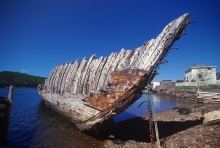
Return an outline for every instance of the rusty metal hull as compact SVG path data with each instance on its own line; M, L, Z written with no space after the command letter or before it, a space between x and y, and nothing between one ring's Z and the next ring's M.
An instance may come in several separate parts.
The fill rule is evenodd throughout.
M166 26L156 39L152 39L146 42L140 47L133 50L127 50L123 49L118 53L113 53L108 57L101 57L97 60L94 54L88 61L85 57L81 62L77 60L73 62L68 63L57 66L53 69L48 79L46 79L44 84L38 86L38 94L41 96L48 106L70 119L81 131L90 129L100 123L109 118L114 116L127 108L139 98L141 97L142 91L148 83L150 83L156 74L157 66L164 62L163 59L174 42L180 38L189 24L190 15L186 13L170 23Z

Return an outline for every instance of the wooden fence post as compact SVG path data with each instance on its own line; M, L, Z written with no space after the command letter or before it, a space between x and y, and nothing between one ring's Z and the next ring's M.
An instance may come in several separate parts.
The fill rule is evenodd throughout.
M14 86L12 84L10 87L8 98L12 105L13 101L14 91Z

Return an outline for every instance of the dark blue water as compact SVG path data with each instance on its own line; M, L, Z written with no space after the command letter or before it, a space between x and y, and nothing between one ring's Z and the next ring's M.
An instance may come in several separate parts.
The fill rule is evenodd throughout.
M38 94L36 89L28 88L16 88L14 91L14 96L13 105L10 124L9 126L7 140L9 140L11 144L7 147L80 147L103 147L103 142L96 139L78 131L75 127L73 123L69 122L66 118L58 114L46 106ZM139 104L147 99L147 95L145 94L126 110L122 113L114 117L115 122L139 116L143 116L148 114L147 105L145 102L140 108L136 108L140 105ZM156 95L152 95L154 102L156 112L160 112L181 105L185 105L188 103L181 100L174 99L168 96ZM0 88L0 96L7 96L9 89L5 88Z
M37 125L39 121L38 122L36 118L37 116L37 110L41 99L40 98L36 93L36 89L32 89L28 88L22 89L19 88L14 90L14 95L12 111L9 128L8 131L8 137L7 139L11 141L11 146L14 147L23 147L28 146L30 142L32 137L35 132L35 128ZM0 89L0 95L3 96L7 96L9 91L9 89Z

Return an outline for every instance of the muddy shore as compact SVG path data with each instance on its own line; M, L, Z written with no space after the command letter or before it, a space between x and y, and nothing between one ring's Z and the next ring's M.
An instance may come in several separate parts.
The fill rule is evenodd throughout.
M191 148L195 147L195 148L199 147L210 148L220 148L220 124L209 126L205 126L202 124L203 120L203 114L215 110L220 110L220 104L205 104L199 105L194 103L187 106L183 107L188 109L192 112L187 115L180 115L180 108L176 108L159 113L156 114L160 140L161 146L163 148L170 148L174 147L181 148ZM151 146L149 129L148 117L143 117L135 118L117 123L116 127L112 128L108 134L108 140L105 141L104 147L109 148L143 148Z

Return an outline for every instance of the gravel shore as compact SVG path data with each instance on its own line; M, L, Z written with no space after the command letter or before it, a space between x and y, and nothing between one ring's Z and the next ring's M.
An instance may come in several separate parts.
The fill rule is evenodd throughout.
M209 126L205 126L202 124L203 120L203 114L215 110L220 110L220 104L204 104L200 105L196 104L192 104L184 107L179 107L156 114L160 140L161 148L196 148L200 147L209 148L220 148L220 124ZM149 129L148 117L138 117L140 118L135 118L117 123L117 129L111 132L114 134L109 135L109 140L106 140L106 144L104 144L104 147L109 148L142 148L151 147ZM187 115L180 115L180 109L186 109L192 111Z

